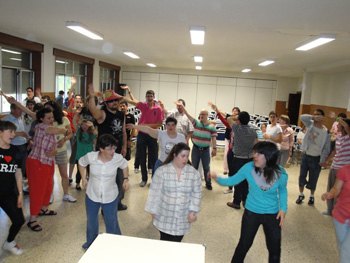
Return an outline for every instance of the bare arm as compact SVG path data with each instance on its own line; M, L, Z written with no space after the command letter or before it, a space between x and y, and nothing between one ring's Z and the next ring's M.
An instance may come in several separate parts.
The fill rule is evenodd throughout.
M148 134L152 137L156 139L158 138L158 136L159 130L155 129L153 129L145 125L141 125L127 124L127 128L130 129L136 129L140 131Z
M139 101L135 99L135 98L132 94L131 90L130 90L129 86L121 86L122 89L127 90L131 99L131 101L129 98L123 97L121 98L128 103L133 104L131 105L137 106L137 105Z
M213 149L211 155L212 157L216 156L216 137L212 137L212 141Z
M76 79L75 78L71 78L71 83L72 83L68 93L68 101L72 99L72 95L74 90L74 86L76 82Z
M174 103L178 106L181 106L182 107L185 114L192 124L195 120L195 119L188 113L186 109L183 105L181 101L177 101Z
M158 100L159 104L159 105L162 109L165 116L169 113L168 112L165 108L164 105L161 100Z
M227 121L230 126L231 127L232 127L234 123L238 120L238 118L234 116L229 116L231 117L227 118Z
M28 109L28 108L23 105L17 101L12 97L8 97L4 92L0 91L0 95L3 95L7 101L11 104L14 104L24 112L30 116L32 118L36 120L36 114Z
M22 171L20 168L16 170L15 175L17 189L19 194L17 200L17 208L21 208L23 205L23 201L22 180Z
M66 134L67 130L66 128L53 127L51 126L47 128L45 132L45 133L49 135L50 134L58 135L59 134Z
M323 194L321 198L323 199L321 200L328 200L336 198L340 193L342 189L344 182L337 178L334 185L330 191Z
M91 113L98 123L102 123L105 120L106 116L104 111L97 108L97 106L95 103L95 98L94 100L95 95L95 91L93 85L94 84L89 84L88 87L88 93L91 97L88 103L88 107Z

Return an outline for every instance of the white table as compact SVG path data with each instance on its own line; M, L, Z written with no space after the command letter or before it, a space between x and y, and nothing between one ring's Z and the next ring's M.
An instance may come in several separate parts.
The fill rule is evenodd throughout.
M148 239L117 235L107 234L100 234L95 240L80 260L79 263L92 263L119 262L137 262L168 263L183 263L187 262L196 263L205 263L205 247L199 244L195 244L172 242Z

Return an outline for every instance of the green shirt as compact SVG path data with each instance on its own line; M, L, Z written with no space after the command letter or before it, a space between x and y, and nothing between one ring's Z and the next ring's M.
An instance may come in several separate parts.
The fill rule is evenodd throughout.
M88 153L93 151L93 140L98 136L93 134L90 139L90 135L84 132L82 134L82 140L79 139L81 131L81 128L79 128L76 134L77 148L76 156L76 160L79 160L80 158Z

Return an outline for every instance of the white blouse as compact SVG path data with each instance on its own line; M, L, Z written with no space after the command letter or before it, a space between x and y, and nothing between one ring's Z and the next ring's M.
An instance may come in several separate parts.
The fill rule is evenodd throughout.
M124 159L122 155L115 153L113 159L105 163L98 159L99 152L90 152L84 156L79 159L79 165L85 167L88 165L90 165L89 179L86 193L91 200L95 202L104 203L104 204L113 202L117 198L118 194L118 187L116 183L117 168L123 169L127 168L128 162Z

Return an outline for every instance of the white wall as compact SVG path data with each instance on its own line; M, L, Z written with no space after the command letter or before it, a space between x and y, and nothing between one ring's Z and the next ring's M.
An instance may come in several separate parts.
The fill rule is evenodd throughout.
M311 104L328 106L332 107L345 108L349 109L350 89L350 76L349 72L343 72L341 73L327 74L307 73L303 76L306 81L307 85L306 89L310 89L310 100L306 99L302 100L304 104ZM306 93L302 95L306 97Z
M145 94L148 89L154 90L156 94L156 98L162 101L167 109L175 108L174 101L182 97L186 102L186 107L192 116L197 116L200 110L204 108L209 110L208 101L210 101L217 105L223 110L227 112L231 112L232 108L237 105L242 110L254 113L268 115L269 111L275 109L276 93L276 80L250 79L215 76L207 76L192 74L185 74L145 72L140 72L122 71L121 78L123 83L127 83L136 99L143 101L145 100Z

